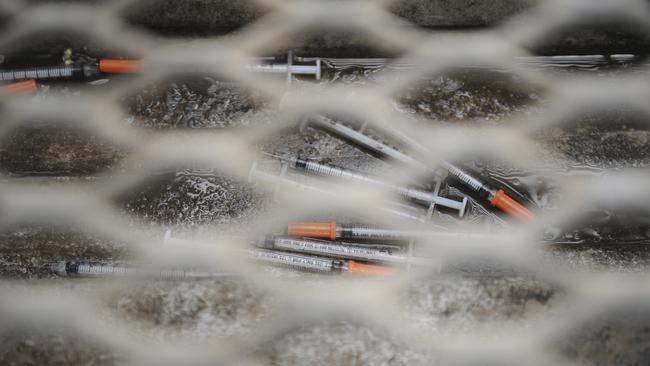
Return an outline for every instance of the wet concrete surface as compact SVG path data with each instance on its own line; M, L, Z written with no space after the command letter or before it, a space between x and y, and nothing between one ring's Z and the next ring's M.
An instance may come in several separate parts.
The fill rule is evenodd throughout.
M625 161L624 166L631 167L648 167L650 147L648 140L650 136L648 129L638 122L644 120L645 116L635 114L633 111L620 111L619 113L611 114L606 117L586 114L576 118L577 123L567 123L565 127L554 127L540 133L540 137L547 141L547 145L555 151L561 152L572 161L589 166L606 167L611 168L622 167L617 161ZM611 158L614 154L618 158L615 162Z
M131 254L126 245L103 237L84 233L76 232L64 227L55 228L24 225L20 227L14 227L2 234L0 260L3 264L2 275L6 278L22 278L39 277L44 278L51 277L53 273L49 267L51 263L66 258L85 258L89 261L124 261Z
M628 303L619 304L592 317L558 339L552 346L558 348L570 361L582 364L599 365L622 364L642 364L647 361L650 348L648 341L648 334L650 330L650 324L648 324L648 304L644 302L638 302L633 300Z
M401 106L400 111L417 115L435 121L447 121L460 123L464 121L484 122L488 123L502 120L517 113L527 111L534 112L535 108L539 108L543 98L543 91L528 84L523 80L515 75L505 73L477 72L468 71L455 73L451 70L448 74L430 79L407 90L400 98Z
M101 313L133 323L142 337L243 338L261 328L273 316L277 299L240 282L222 281L149 282L120 289L109 298L100 297ZM562 286L522 273L482 272L466 268L412 284L407 290L399 316L424 329L451 329L462 334L486 324L514 324L524 329L536 315L561 313L568 301ZM252 223L274 206L269 194L246 182L217 172L199 172L191 170L166 173L113 199L123 216L132 217L134 229L144 224L158 237L168 227L190 232L201 226L225 226ZM165 82L143 88L141 92L124 100L127 122L136 127L155 130L174 129L182 130L235 128L252 129L272 123L278 108L235 86L208 79L192 81ZM431 364L436 356L412 348L385 330L345 320L331 320L295 327L255 352L266 364L333 364ZM28 224L4 229L0 239L0 274L7 280L49 281L50 286L83 294L94 290L95 280L57 279L47 267L48 262L65 259L107 262L127 262L132 254L123 243L66 229ZM0 148L0 168L9 175L60 175L77 177L57 178L70 185L88 175L117 173L127 152L95 137L45 124L14 130ZM395 103L395 108L404 113L452 123L470 118L479 124L497 124L517 113L538 107L543 112L544 98L542 91L509 88L508 81L482 83L470 77L443 76L416 87ZM594 167L648 167L646 132L635 123L617 123L606 128L597 126L589 115L574 126L550 129L536 137L542 145L569 165L588 165ZM647 273L649 261L643 221L634 236L628 230L578 231L574 245L556 245L541 254L550 263L573 270ZM627 326L644 313L626 319L615 315L575 327L575 333L552 348L567 358L605 365L610 361L641 364L648 360L646 343L648 327L642 323ZM9 364L120 364L124 356L119 350L109 350L73 336L22 329L3 332L0 360ZM388 172L388 164L322 131L308 128L289 130L262 143L260 149L277 155L298 154L349 168ZM269 278L319 282L318 276L297 274L289 270L268 269ZM372 81L373 75L351 72L337 77L342 82ZM498 176L498 171L488 166L486 170Z
M256 123L270 123L277 109L254 91L246 89L232 82L225 82L212 78L189 77L178 80L164 81L150 85L125 100L123 105L133 119L132 123L137 126L148 128L156 128L160 129L246 127Z
M22 175L91 175L116 166L128 155L128 151L121 150L100 137L80 131L74 128L65 129L50 125L37 125L29 127L21 127L13 131L4 139L0 153L0 164L6 173Z
M128 322L132 332L142 339L191 339L194 343L209 340L231 340L246 339L270 324L276 315L286 316L278 305L278 298L237 281L203 281L131 283L106 293L96 289L106 284L99 280L69 280L64 284L59 281L49 282L50 287L60 285L62 296L71 292L77 296L94 296L99 300L98 315L107 320L115 319ZM434 332L438 329L454 329L455 333L471 332L479 324L508 324L525 326L527 317L535 316L554 308L557 294L554 287L535 280L514 278L472 279L457 277L442 278L419 281L408 288L405 295L403 313L392 315L402 317L401 321L425 332ZM334 317L325 320L298 322L284 330L278 328L272 338L255 346L256 352L263 363L287 365L305 362L324 365L347 360L360 365L381 363L398 364L428 364L437 358L434 352L426 352L410 345L387 330L352 319ZM48 364L73 364L80 361L103 364L118 364L129 356L122 351L111 349L60 331L21 329L5 333L0 360L17 363L44 362ZM305 277L293 281L311 282L317 286L321 279ZM46 354L62 349L66 351L48 360Z
M225 176L213 175L200 176L195 173L189 172L185 174L180 174L170 180L164 180L156 184L148 184L142 189L131 192L124 200L127 213L162 225L191 226L229 224L254 224L255 220L269 203L269 197L264 192L254 188L247 182Z
M78 365L82 364L105 365L113 365L120 364L123 360L118 354L100 345L89 343L75 336L63 335L58 331L45 332L38 330L26 331L22 329L18 329L12 332L5 332L1 338L3 346L0 361L10 365Z

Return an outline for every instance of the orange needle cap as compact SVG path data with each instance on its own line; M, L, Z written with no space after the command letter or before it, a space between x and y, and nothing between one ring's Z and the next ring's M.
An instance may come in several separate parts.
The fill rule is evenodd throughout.
M348 261L348 270L347 274L353 276L375 276L392 275L396 273L396 270L393 268L375 265L365 264L353 261Z
M528 222L532 222L534 220L534 216L532 212L515 200L507 195L503 190L498 190L494 197L491 201L491 204L496 207L510 215L522 221Z
M38 91L38 87L35 80L27 80L10 84L3 87L2 88L3 91L10 94L14 94L18 95L34 93Z
M288 226L288 236L297 236L317 238L322 238L332 240L336 240L336 223L334 222L325 223L317 222L302 222L298 223L290 223Z
M143 62L139 60L120 60L104 59L99 61L99 68L102 73L140 73L143 69Z

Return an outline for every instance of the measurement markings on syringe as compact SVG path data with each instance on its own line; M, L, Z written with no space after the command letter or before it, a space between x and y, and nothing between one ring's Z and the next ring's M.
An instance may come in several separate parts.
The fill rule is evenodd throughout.
M375 261L394 262L402 262L404 258L394 254L388 249L383 249L343 244L333 244L312 240L284 238L276 238L274 241L274 248L279 249L290 250L308 253L326 255L331 255L343 258Z
M295 255L261 250L254 251L250 251L255 257L267 260L274 263L311 269L326 272L331 272L333 268L333 260Z

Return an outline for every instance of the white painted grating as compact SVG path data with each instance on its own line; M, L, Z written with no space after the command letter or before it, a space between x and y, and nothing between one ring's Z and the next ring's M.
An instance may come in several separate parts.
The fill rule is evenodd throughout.
M650 90L646 64L609 75L598 73L552 73L523 58L535 56L522 46L542 39L556 28L603 16L624 19L646 37L650 31L650 10L646 1L545 1L495 27L460 36L453 32L431 34L390 13L391 1L312 1L257 0L269 12L231 35L190 39L159 37L124 21L124 12L138 1L32 3L28 1L6 1L0 7L10 20L0 39L6 48L37 32L65 30L144 61L144 71L103 88L83 87L75 94L56 91L27 97L3 96L0 137L6 138L26 123L37 120L91 134L126 152L118 168L96 174L101 178L46 185L5 174L0 191L0 221L4 232L23 222L66 227L124 245L140 264L156 267L168 265L213 266L236 276L226 280L247 285L232 312L263 295L259 318L242 331L236 325L206 331L201 319L194 319L191 327L146 327L115 314L103 304L117 292L131 290L140 279L87 282L69 287L54 279L3 280L0 301L0 333L10 334L18 329L48 329L78 338L116 355L116 364L238 364L345 363L448 364L543 364L572 362L553 345L565 334L612 305L647 303L648 271L622 272L564 270L541 259L547 246L541 239L550 228L564 228L585 219L595 207L646 212L650 198L647 167L602 169L595 175L566 174L566 160L557 159L540 144L538 135L569 124L571 117L586 111L625 108L648 117ZM271 271L241 254L253 238L275 231L286 223L307 218L361 218L378 226L399 229L422 228L418 222L400 221L379 208L389 194L353 184L327 187L331 195L293 185L255 183L251 189L278 193L257 215L214 225L200 223L191 229L150 223L147 217L131 216L115 204L115 197L133 191L162 172L205 169L247 186L253 161L280 175L280 171L260 151L275 137L306 123L315 115L325 115L345 123L362 122L368 131L398 131L428 149L428 155L415 152L427 167L439 167L442 160L463 161L479 158L492 159L553 186L552 193L535 201L536 220L528 225L501 219L479 220L485 210L472 201L466 221L441 214L426 221L431 230L451 223L454 230L486 234L477 237L453 236L420 240L420 256L435 258L431 267L380 278L323 277ZM124 105L124 99L152 83L190 72L226 79L257 95L275 110L270 118L252 115L249 129L149 129L136 126ZM423 81L443 74L459 65L502 70L511 83L543 89L544 102L534 108L518 110L496 123L445 123L398 110L396 100ZM431 291L419 306L405 301L405 293L423 291L420 283L433 280L439 286L479 293L482 289L443 275L439 270L467 257L493 260L522 272L515 281L539 281L557 290L558 305L527 313L515 322L489 316L445 324L422 313L464 296ZM313 27L326 31L345 29L366 35L376 47L401 56L370 83L308 82L252 72L245 66L274 50L284 49L288 38ZM432 178L398 163L373 172L382 178L403 184ZM225 285L211 282L200 286L189 281L159 290L182 297L189 292L214 293ZM162 236L167 229L201 243L165 249ZM304 342L273 343L292 333ZM324 59L323 64L347 64L347 60ZM275 357L267 358L268 348L275 348ZM361 353L354 343L365 342ZM337 354L356 355L350 360ZM294 178L290 173L277 179Z

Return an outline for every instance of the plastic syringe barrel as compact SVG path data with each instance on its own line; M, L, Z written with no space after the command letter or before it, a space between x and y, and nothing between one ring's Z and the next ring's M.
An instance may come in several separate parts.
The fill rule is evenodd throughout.
M496 192L490 187L485 184L485 183L474 177L458 167L444 160L443 163L447 169L450 175L452 176L469 188L475 192L481 197L487 199L491 199Z
M351 225L343 225L332 222L293 222L288 224L287 231L287 235L297 237L305 237L331 240L342 239L367 240L371 239L378 240L403 240L430 235L435 236L434 232L421 232L401 230L385 229L367 226Z
M252 249L247 251L249 255L258 260L269 263L315 272L327 273L336 272L341 272L342 265L337 266L333 259L302 255L273 250L259 249Z
M445 233L439 233L431 231L420 231L400 230L380 228L369 226L349 225L341 224L337 226L337 237L344 240L367 240L390 241L400 241L409 240L426 237L437 237L435 236L445 237ZM299 224L293 224L297 226Z
M306 237L333 240L339 239L348 240L367 240L390 241L398 241L425 238L447 240L483 240L490 237L486 234L459 232L451 232L427 230L400 230L383 228L353 224L338 224L334 222L293 222L288 224L287 229L287 236Z
M255 64L251 65L246 65L246 70L248 71L264 73L275 73L284 74L289 73L293 75L318 75L320 72L320 67L315 66L311 65L299 65L277 64Z
M315 115L310 118L310 121L322 128L330 130L370 150L384 155L390 158L422 171L427 172L432 172L434 171L424 164L397 150L366 135L340 123L319 115Z
M99 75L99 65L91 63L74 63L76 64L27 68L5 69L0 69L0 80L5 81L36 80L84 80Z
M450 175L462 182L468 187L476 192L480 196L488 200L495 207L513 217L525 222L531 222L535 219L533 213L524 206L506 194L504 190L496 190L457 167L447 162L443 162L447 167Z
M62 261L52 265L52 270L61 276L90 277L100 277L114 275L125 275L135 273L135 269L131 267L118 266L107 264L99 264L70 261Z
M200 271L188 269L149 269L126 266L107 264L90 263L70 261L62 261L52 265L52 269L60 276L77 277L104 277L134 275L141 277L153 278L163 280L178 280L197 279L212 278L231 277L232 275L223 272L205 271Z
M327 273L338 273L355 276L356 275L366 276L387 275L394 274L396 271L392 268L368 264L364 264L349 260L342 260L332 259L307 255L302 255L275 250L257 249L252 249L247 252L254 258L265 262L314 272Z
M258 261L302 270L320 273L344 273L349 275L368 274L373 271L377 274L383 274L394 273L394 269L370 265L357 265L351 260L342 260L310 255L298 254L284 251L255 248L244 250L245 254ZM193 243L190 241L173 238L168 231L165 235L165 244L176 243ZM62 269L65 273L65 264Z
M252 183L258 180L261 180L268 183L283 184L296 190L315 193L333 197L338 197L335 193L313 186L301 183L281 176L275 175L259 170L255 161L251 167L248 178L248 182ZM426 222L423 218L411 214L394 208L380 206L376 208L381 211L403 220L410 220L420 222Z
M267 238L264 242L266 248L330 257L363 261L383 263L406 264L409 259L403 254L394 252L391 248L376 246L349 244L351 243L332 242L303 238L281 237L276 237L272 238Z
M443 206L457 211L460 217L464 216L467 203L467 197L460 201L456 201L448 198L438 196L432 193L412 188L403 187L383 182L377 179L344 169L318 163L309 159L293 158L292 160L294 167L308 172L324 176L374 185L413 200Z

